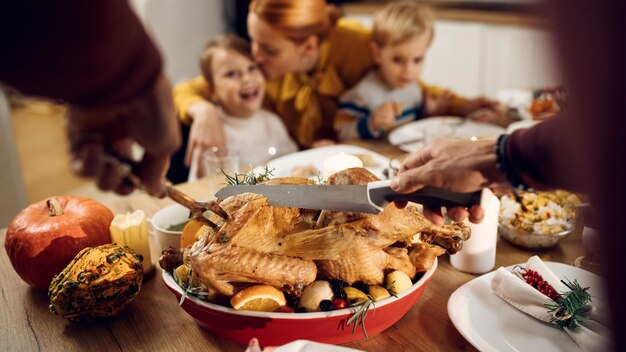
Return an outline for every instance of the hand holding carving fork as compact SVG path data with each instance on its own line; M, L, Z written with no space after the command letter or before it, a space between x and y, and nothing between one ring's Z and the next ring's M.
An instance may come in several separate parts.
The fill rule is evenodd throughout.
M107 162L118 166L125 177L136 188L144 191L150 195L159 198L168 197L190 210L190 218L197 220L213 228L219 226L203 215L208 211L212 212L224 219L228 218L227 213L214 201L198 201L187 194L173 187L172 183L164 179L164 193L160 194L155 194L149 191L143 184L140 179L133 171L133 167L134 163L119 157L109 156Z

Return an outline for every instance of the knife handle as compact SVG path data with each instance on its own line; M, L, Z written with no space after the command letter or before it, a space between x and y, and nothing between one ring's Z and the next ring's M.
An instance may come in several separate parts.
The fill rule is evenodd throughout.
M485 209L487 208L493 194L487 187L480 191L465 193L451 192L441 188L431 187L425 187L412 193L404 194L398 193L390 189L390 180L370 182L367 187L369 201L372 205L381 209L386 203L398 200L409 201L420 204L431 209L438 209L442 207L470 207L475 205L479 205Z

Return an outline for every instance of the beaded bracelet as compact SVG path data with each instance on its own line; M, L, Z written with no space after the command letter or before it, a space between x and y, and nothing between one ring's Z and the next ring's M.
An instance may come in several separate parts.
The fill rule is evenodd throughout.
M495 146L496 160L496 168L502 172L512 187L514 192L514 194L517 189L521 190L528 191L531 189L523 181L519 175L515 172L508 159L505 147L508 134L501 134L498 138Z

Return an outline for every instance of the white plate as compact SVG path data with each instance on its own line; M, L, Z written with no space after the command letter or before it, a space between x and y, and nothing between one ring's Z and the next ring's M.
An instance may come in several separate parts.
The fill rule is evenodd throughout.
M480 351L496 351L500 352L515 351L539 351L543 352L562 351L581 351L578 347L565 332L531 317L515 308L491 292L490 285L491 281L495 275L495 270L469 282L460 287L451 295L447 306L448 314L455 327L467 341ZM570 265L552 262L543 262L560 278L565 277L570 280L576 279L584 287L590 287L589 291L592 297L597 297L601 289L601 277Z
M356 154L363 154L371 156L375 165L365 168L381 179L385 179L383 172L388 166L389 159L379 154L364 148L356 146L344 145L340 144L306 150L282 156L267 163L268 168L274 169L273 177L290 177L294 167L303 166L311 164L321 173L323 168L323 164L326 159L331 156L342 153L355 155ZM315 180L318 177L310 177Z
M426 142L435 137L449 137L467 139L472 137L481 138L494 138L505 132L504 128L492 124L476 122L458 117L447 117L431 117L409 123L399 127L390 132L388 137L391 144L397 146L402 150L408 152L413 152L422 149Z

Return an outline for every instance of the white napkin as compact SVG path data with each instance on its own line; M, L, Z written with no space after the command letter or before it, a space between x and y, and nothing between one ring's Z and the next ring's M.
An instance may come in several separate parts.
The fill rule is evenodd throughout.
M321 343L305 340L297 340L274 349L274 352L340 352L356 352L361 351L355 349L333 345Z
M499 267L491 283L492 292L521 311L549 324L550 318L546 304L554 304L549 298L505 268ZM608 327L609 316L603 298L593 296L590 305L589 319L585 319L577 329L564 328L565 331L580 348L586 352L610 350L610 331ZM541 260L538 256L532 256L526 264L525 268L535 271L559 293L569 290Z
M261 350L257 339L252 339L249 344L245 352L359 352L359 350L338 346L306 340L296 340L281 346L275 347L267 347Z

